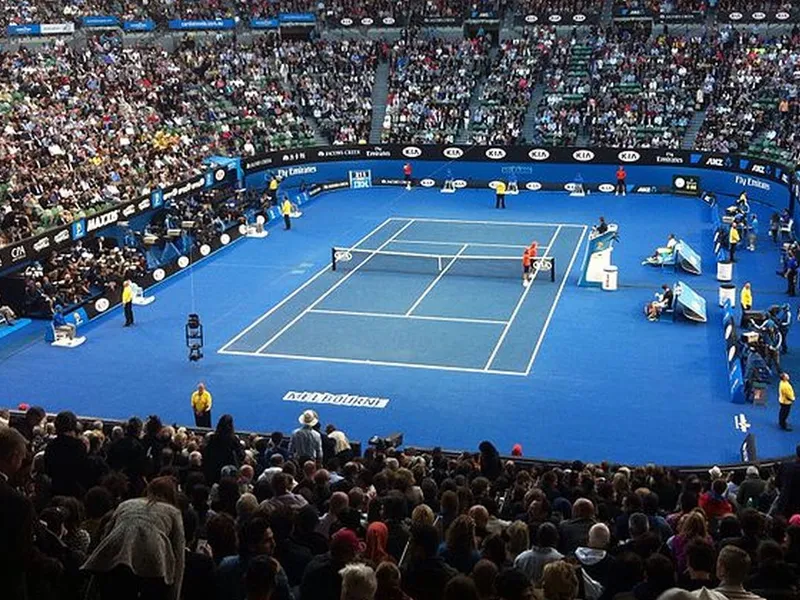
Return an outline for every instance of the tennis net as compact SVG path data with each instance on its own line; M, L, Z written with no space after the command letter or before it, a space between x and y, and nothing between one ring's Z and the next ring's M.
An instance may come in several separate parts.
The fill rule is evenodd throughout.
M522 278L522 257L504 256L454 255L445 255L374 250L355 248L341 248L333 247L332 252L332 270L344 272L353 271L379 271L424 274L438 274L445 272L449 275L475 277ZM532 260L534 274L537 270L544 276L549 275L550 282L555 282L556 270L554 257L544 256Z

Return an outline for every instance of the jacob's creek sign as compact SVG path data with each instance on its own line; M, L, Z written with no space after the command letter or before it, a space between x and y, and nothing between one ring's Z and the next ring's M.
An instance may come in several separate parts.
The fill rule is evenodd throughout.
M383 409L388 405L389 400L385 398L375 397L370 397L347 394L336 394L325 392L289 391L284 395L283 400L286 401L310 404L328 404L342 406L365 408L374 408Z

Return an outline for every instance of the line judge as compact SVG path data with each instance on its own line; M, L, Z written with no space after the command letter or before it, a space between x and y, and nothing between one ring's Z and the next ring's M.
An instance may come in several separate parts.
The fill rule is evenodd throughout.
M124 310L125 320L124 328L134 325L133 304L133 298L134 296L130 280L125 280L123 283L122 298L122 302Z
M200 427L211 428L211 419L212 397L211 393L207 390L203 382L200 382L191 397L191 403L195 418L195 426Z

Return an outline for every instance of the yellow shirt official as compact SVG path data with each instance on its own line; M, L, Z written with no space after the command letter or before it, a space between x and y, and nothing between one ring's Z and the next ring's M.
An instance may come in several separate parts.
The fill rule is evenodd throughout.
M496 186L495 190L498 195L502 195L506 193L506 186L504 182L498 182L497 186Z
M735 227L731 227L729 235L729 243L732 244L737 244L740 240L740 236L737 228Z
M287 215L290 215L292 211L292 206L291 202L287 199L282 204L281 211L283 216Z
M750 289L745 288L741 290L740 302L743 308L745 307L749 309L752 305L753 301L752 297L752 293Z
M794 391L792 386L789 381L781 381L779 385L779 403L783 405L790 405L794 403L795 397Z
M207 412L211 410L212 402L212 396L208 390L204 390L201 395L200 391L196 391L192 394L191 399L192 408L196 414Z
M133 299L133 292L130 286L128 286L123 288L122 295L122 303L127 304L131 303Z
M278 186L278 181L274 178L270 180L269 187L270 192L273 192L277 190Z

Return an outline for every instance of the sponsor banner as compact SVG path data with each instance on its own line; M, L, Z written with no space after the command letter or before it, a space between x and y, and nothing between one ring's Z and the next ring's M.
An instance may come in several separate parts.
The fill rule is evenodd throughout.
M111 28L120 27L121 21L118 17L107 15L93 15L91 16L86 16L81 18L81 27L86 28Z
M250 20L250 27L253 29L278 29L280 26L280 22L278 18L260 19L254 18Z
M722 22L731 23L765 23L770 24L795 23L800 20L800 11L793 9L788 11L781 10L777 11L721 11L718 15L718 20Z
M700 11L693 11L691 12L683 12L661 13L660 16L660 22L668 24L695 23L702 23L705 19L705 14Z
M522 14L517 16L517 24L521 26L525 25L544 24L567 26L575 26L595 24L599 23L599 15L595 13L585 13L581 12L575 13L552 13Z
M11 248L10 253L11 262L16 263L28 259L28 255L29 253L26 244L21 244Z
M36 36L41 35L40 24L25 24L23 25L11 25L7 26L6 31L8 36Z
M84 308L78 307L68 312L64 313L64 317L67 322L73 324L77 329L88 322L90 318Z
M265 176L272 174L288 179L287 187L297 187L303 181L307 182L310 196L349 185L345 179L348 169L372 169L374 185L405 185L402 175L402 165L407 162L412 164L415 182L431 179L437 187L452 164L453 178L464 182L463 186L485 188L489 181L518 179L520 190L563 189L563 181L571 181L580 170L583 175L588 189L593 190L611 180L618 164L631 167L630 185L657 186L659 190L672 191L672 170L660 170L653 180L637 178L632 169L651 166L672 167L680 173L688 169L704 169L710 176L705 182L713 190L733 186L780 197L792 182L793 171L785 166L756 158L726 154L657 149L627 149L520 146L415 145L385 144L323 147L275 152L241 159L245 174L259 182L250 186L263 185ZM236 185L236 171L217 168L166 188L153 190L149 195L91 216L9 247L0 248L0 265L4 267L22 260L33 260L55 248L95 234L106 227L146 211L160 208L166 203L209 188ZM441 163L446 168L435 175L425 163ZM48 235L50 247L32 246ZM560 186L550 187L545 179L562 182ZM23 247L12 262L11 249ZM469 163L467 170L458 171L465 161ZM379 161L373 166L366 161Z
M307 404L327 404L341 406L363 408L371 408L384 409L389 403L389 399L377 397L371 397L348 394L337 394L326 392L289 391L284 395L283 400L286 401Z
M234 19L212 19L190 20L174 19L168 21L168 27L172 30L231 30L235 28L235 23Z
M667 151L662 152L657 152L653 154L652 161L653 163L659 165L663 164L666 165L682 165L686 162L685 153Z
M330 26L336 28L351 28L356 27L379 28L392 28L404 26L405 20L400 16L395 17L391 16L379 17L363 16L359 17L353 16L342 16L338 20L329 22Z
M319 186L319 192L325 191L329 191L339 189L349 188L350 186L349 181L340 181L336 182L332 182L324 183Z
M731 155L677 150L647 149L574 148L558 147L514 146L418 145L385 144L377 146L363 145L304 149L299 151L277 152L242 159L242 165L246 175L261 171L277 172L284 165L294 165L311 162L318 163L358 160L387 159L407 162L444 160L452 162L475 161L497 163L534 164L570 164L687 166L750 173L788 185L790 181L791 171L784 167L767 161L753 160Z
M252 157L242 159L241 165L245 173L259 171L267 169L273 165L274 159L272 154L263 155Z
M338 147L334 146L329 148L314 150L310 159L311 160L322 158L354 158L361 157L364 153L364 148L360 147ZM312 156L315 152L316 156Z
M144 32L153 31L156 29L156 25L154 21L149 19L147 20L132 20L123 22L123 30L127 32Z
M684 195L699 196L701 192L700 181L699 177L692 175L674 175L672 189L673 193Z
M463 18L459 17L441 17L431 16L429 17L423 17L422 21L424 25L428 26L451 27L457 27L463 25Z
M312 13L279 13L279 22L283 25L314 25L316 22L316 16Z
M210 170L205 173L205 187L209 188L235 184L237 180L237 172L235 167L231 168L221 166Z
M44 23L39 25L41 34L43 35L60 34L71 34L75 32L75 23Z
M7 35L12 36L35 36L46 35L71 34L75 32L75 23L30 23L19 25L9 25L6 29Z
M616 20L652 20L654 17L654 13L648 9L641 7L616 7L613 11L613 18Z
M81 219L74 221L71 225L71 236L73 241L80 240L86 236L86 223L85 219Z
M162 203L179 199L190 194L201 190L207 187L205 174L201 174L192 179L176 185L168 187L162 191L160 201ZM154 201L151 194L151 201L154 208L161 205Z

